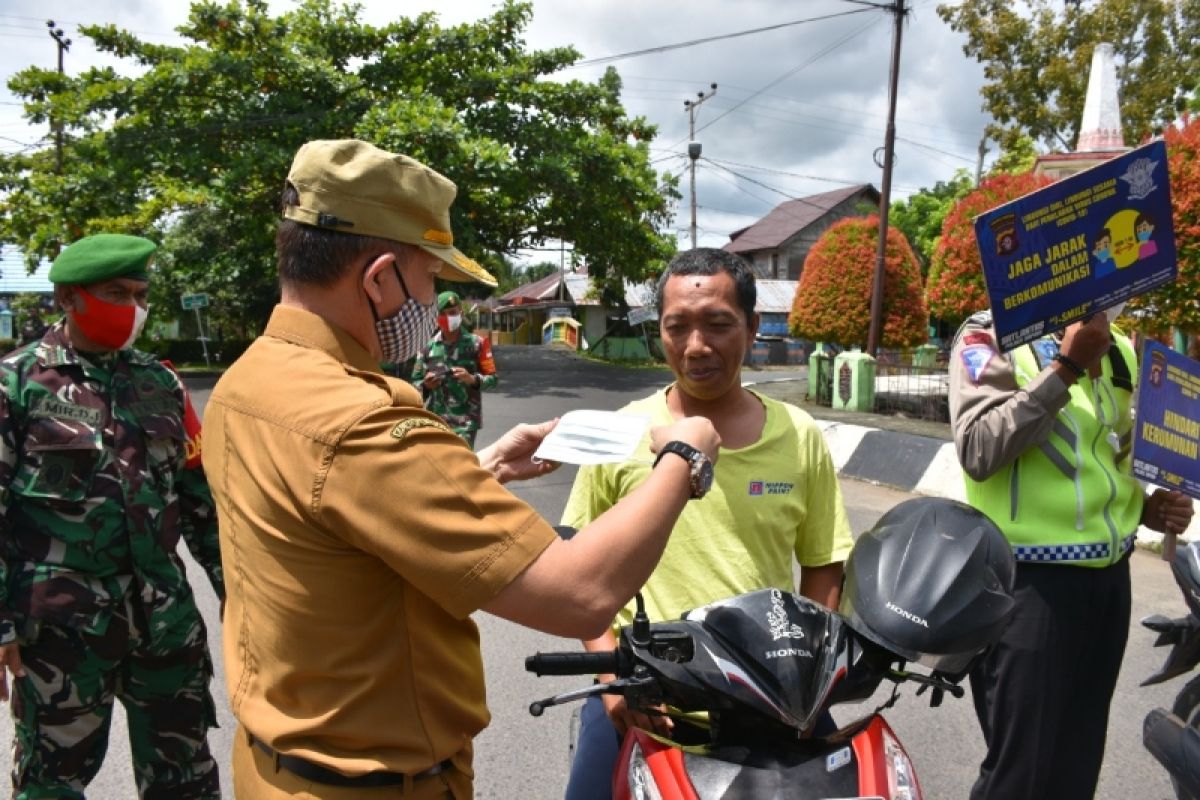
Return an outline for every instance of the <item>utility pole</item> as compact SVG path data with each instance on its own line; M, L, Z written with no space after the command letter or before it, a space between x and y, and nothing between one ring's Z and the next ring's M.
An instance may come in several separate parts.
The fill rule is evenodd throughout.
M64 72L64 52L69 49L71 39L64 39L64 33L62 29L56 28L54 20L47 20L48 33L57 45L57 71L61 76ZM56 142L56 157L57 173L62 174L62 150L63 144L61 119L52 123L54 129Z
M881 340L883 324L883 302L885 287L885 262L895 135L895 119L900 61L902 24L907 11L904 0L895 0L889 9L894 15L893 47L889 79L889 104L885 140L878 244L871 299L871 317L868 338L868 354L874 358Z
M690 230L692 249L697 249L697 213L695 174L696 162L701 153L701 144L695 140L695 110L701 103L715 95L717 88L717 83L711 83L709 92L697 92L698 100L685 100L684 104L689 116L689 133L688 156L690 160L690 173L691 217Z
M981 182L984 158L989 149L986 146L987 136L985 135L980 141L978 149L978 156L975 177L975 184L977 188Z

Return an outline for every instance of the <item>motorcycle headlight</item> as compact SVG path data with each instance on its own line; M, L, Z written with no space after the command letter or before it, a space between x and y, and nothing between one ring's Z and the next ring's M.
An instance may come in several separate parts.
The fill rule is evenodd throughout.
M634 742L631 749L627 772L628 786L632 800L663 800L662 796L658 790L648 763L640 746Z
M884 729L882 736L888 772L888 795L891 800L922 800L921 794L911 760L897 739Z

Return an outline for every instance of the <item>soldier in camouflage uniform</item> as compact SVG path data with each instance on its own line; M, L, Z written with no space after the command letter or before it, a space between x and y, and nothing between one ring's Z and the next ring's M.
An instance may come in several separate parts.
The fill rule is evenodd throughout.
M147 266L156 245L138 237L104 234L76 241L56 259L49 275L66 316L36 341L0 360L0 701L9 697L5 667L13 676L12 713L16 727L12 776L15 798L80 798L105 756L113 699L120 699L127 713L135 777L142 798L219 798L218 770L207 745L207 729L217 723L208 686L213 672L204 627L176 549L180 536L205 570L218 596L224 598L214 508L199 460L199 425L178 375L149 355L129 348L146 317Z
M438 295L439 330L418 357L413 368L411 382L421 390L426 408L442 417L450 427L472 446L482 422L481 392L496 387L498 379L489 340L461 329L462 313L460 297L450 290Z

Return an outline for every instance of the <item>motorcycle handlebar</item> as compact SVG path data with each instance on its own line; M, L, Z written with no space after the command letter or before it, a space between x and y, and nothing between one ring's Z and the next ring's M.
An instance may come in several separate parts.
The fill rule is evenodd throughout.
M619 663L618 650L602 652L574 652L540 653L527 657L525 661L525 669L539 676L550 675L588 675L600 673L617 673Z

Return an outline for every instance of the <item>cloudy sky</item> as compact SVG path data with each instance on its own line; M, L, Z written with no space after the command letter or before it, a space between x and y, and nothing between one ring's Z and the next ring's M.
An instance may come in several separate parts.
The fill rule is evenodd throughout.
M783 201L859 183L881 184L882 147L887 116L887 91L893 27L891 14L859 0L536 0L526 40L531 49L573 44L587 61L687 43L692 44L570 69L568 76L594 80L610 62L623 76L625 109L659 126L660 136L652 145L657 168L684 176L676 229L686 243L690 224L687 147L689 116L683 103L717 83L716 93L696 108L696 139L704 148L695 174L699 245L721 246L731 232L754 222ZM892 198L901 198L965 169L974 172L987 115L981 109L982 68L962 53L962 40L936 16L936 0L907 0L911 10L903 30L896 127L897 141ZM58 50L44 22L52 18L73 42L64 59L68 74L102 62L76 29L79 24L111 22L155 43L183 43L173 30L187 17L185 0L0 0L0 72L6 78L28 65L55 68ZM484 17L496 4L490 0L362 0L366 21L383 24L390 17L434 10L445 25ZM18 101L5 87L0 93L0 152L11 152L45 139L47 130L24 122ZM271 0L274 11L287 10L291 3Z

